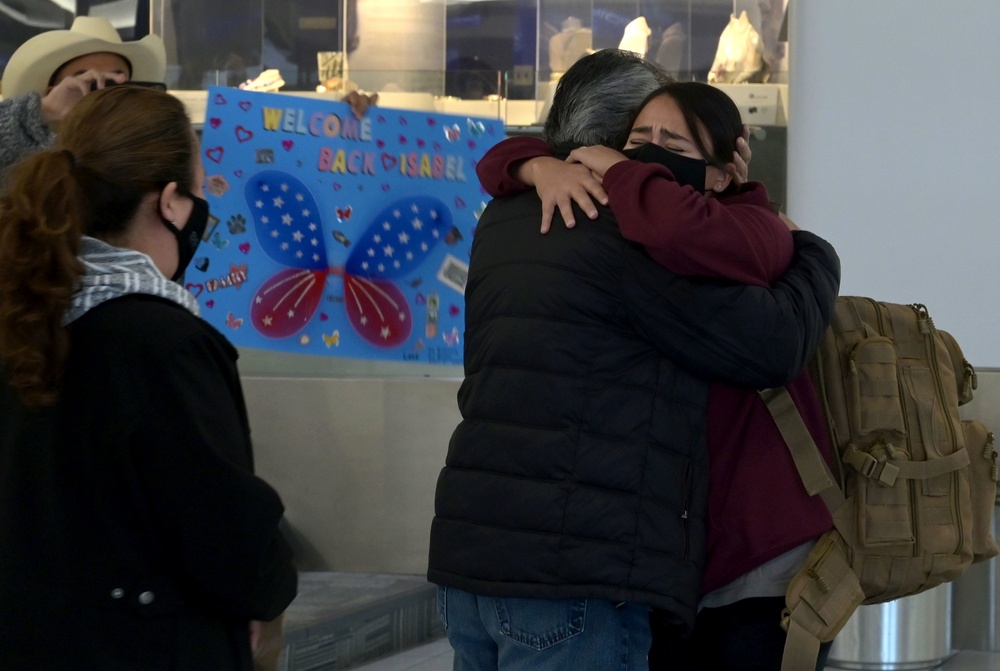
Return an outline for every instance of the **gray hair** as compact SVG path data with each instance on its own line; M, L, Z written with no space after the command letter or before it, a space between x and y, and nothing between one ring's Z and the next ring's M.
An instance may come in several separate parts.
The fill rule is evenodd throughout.
M656 65L630 52L617 49L604 49L583 57L569 68L558 83L551 108L544 124L544 139L555 148L570 146L601 144L619 149L625 145L633 116L647 95L662 85L674 80Z

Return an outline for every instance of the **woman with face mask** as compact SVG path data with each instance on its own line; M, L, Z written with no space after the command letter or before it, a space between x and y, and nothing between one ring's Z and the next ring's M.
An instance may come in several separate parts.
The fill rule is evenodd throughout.
M182 104L170 95L145 88L121 86L86 95L65 119L55 148L31 156L16 167L0 204L0 542L0 645L5 669L101 668L249 670L260 621L278 617L296 594L296 575L289 548L278 531L284 508L275 490L253 475L249 427L232 345L200 316L196 299L178 282L202 238L208 218L198 144Z
M791 261L794 232L771 207L764 184L735 180L734 152L743 127L738 108L721 89L697 82L675 82L657 89L645 99L634 119L624 152L601 146L576 148L561 162L543 142L533 138L510 138L493 147L476 168L485 190L495 196L509 195L535 185L547 214L542 233L557 209L568 227L573 223L573 204L591 218L598 214L592 196L612 209L623 237L643 245L651 257L675 273L768 286L782 275ZM809 497L768 409L755 390L715 384L710 387L706 441L710 456L709 510L706 562L699 613L691 636L654 612L651 617L653 643L649 658L650 670L711 671L715 669L780 670L785 636L781 621L786 585L804 561L816 538L833 526L830 516L819 497ZM819 401L806 372L787 386L817 445L830 457L829 439ZM823 669L830 643L822 645L817 669ZM772 512L780 500L780 515Z

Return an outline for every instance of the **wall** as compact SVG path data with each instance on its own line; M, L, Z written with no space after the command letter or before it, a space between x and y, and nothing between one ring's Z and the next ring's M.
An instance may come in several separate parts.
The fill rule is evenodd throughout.
M926 304L938 325L955 333L976 367L1000 367L1000 266L995 257L1000 244L1000 222L995 201L997 175L993 131L1000 107L1000 61L989 54L1000 20L1000 3L995 0L847 0L825 1L800 0L791 2L790 36L788 212L799 224L828 238L838 248L843 265L842 293L870 295L895 302Z
M422 574L426 571L428 540L436 479L444 463L449 438L459 419L456 396L461 381L454 379L355 378L351 379L244 376L243 382L251 421L258 473L280 491L297 546L300 570Z

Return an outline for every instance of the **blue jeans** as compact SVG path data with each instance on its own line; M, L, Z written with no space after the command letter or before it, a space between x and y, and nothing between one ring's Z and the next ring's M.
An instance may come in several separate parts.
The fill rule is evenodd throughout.
M554 600L484 597L452 588L438 587L438 610L454 652L454 671L648 671L647 656L651 642L648 608L637 604L619 604L593 599Z

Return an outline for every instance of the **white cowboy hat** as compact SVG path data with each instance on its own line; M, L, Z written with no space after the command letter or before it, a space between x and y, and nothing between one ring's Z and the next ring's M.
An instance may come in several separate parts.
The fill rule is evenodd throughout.
M62 65L77 58L91 53L108 52L122 56L131 64L131 80L141 81L164 82L166 70L166 55L161 37L149 35L137 41L123 42L117 31L106 18L81 16L75 19L70 29L48 31L35 36L26 41L13 53L4 71L0 89L5 100L34 91L44 96L51 78Z

